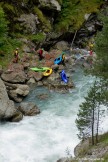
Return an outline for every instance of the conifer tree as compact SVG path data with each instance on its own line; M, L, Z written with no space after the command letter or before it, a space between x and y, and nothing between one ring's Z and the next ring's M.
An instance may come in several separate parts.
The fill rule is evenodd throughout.
M83 140L89 137L92 137L92 145L94 145L95 141L94 135L95 136L96 134L96 144L98 141L98 135L100 123L99 123L101 119L102 114L103 116L103 111L101 109L101 104L103 104L102 90L101 91L102 86L100 85L100 81L95 81L94 85L93 86L88 93L88 95L89 96L85 97L85 102L83 102L80 106L80 107L79 111L77 115L78 115L78 118L76 120L76 124L79 131L78 137Z
M108 8L107 8L104 13L103 15L102 13L100 17L103 23L103 27L102 31L97 34L95 41L95 50L97 57L95 63L94 62L93 74L99 77L101 77L108 81Z

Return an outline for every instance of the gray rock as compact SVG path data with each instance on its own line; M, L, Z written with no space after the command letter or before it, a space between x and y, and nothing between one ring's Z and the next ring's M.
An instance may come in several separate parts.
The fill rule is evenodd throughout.
M76 160L72 157L66 157L62 158L56 161L59 162L75 162Z
M16 102L21 102L25 96L27 96L29 92L29 86L24 84L14 84L6 82L5 81L6 88L7 86L8 94L10 97L11 98Z
M11 122L18 122L23 119L23 114L19 111L17 111L15 115L14 115L8 120Z
M5 81L12 83L24 83L26 80L26 73L25 75L24 71L22 71L14 72L14 71L10 73L8 71L4 73L1 75L1 78Z
M28 85L35 84L36 84L36 82L34 78L30 78L27 83Z
M40 3L40 7L52 10L61 11L61 7L57 0L39 0Z
M37 29L36 24L40 24L39 23L37 15L31 14L23 14L19 17L21 18L18 18L18 20L21 24L21 27L22 25L25 29L24 32L26 33L30 33L35 34Z
M53 45L53 48L63 51L64 50L68 50L69 49L69 45L68 42L64 41L59 41L61 42L56 43L54 47Z
M15 109L14 102L10 100L9 100L6 90L6 88L2 80L0 78L0 120L8 120L14 117L15 115L17 118L18 112L16 108ZM19 118L18 121L22 119L23 118Z
M18 110L22 112L25 116L32 116L36 115L40 113L40 111L37 106L33 103L32 102L26 103L28 102L22 102L18 108Z

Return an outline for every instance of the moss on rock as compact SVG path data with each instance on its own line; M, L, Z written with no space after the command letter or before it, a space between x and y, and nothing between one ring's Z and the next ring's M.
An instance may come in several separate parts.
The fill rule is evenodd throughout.
M33 10L34 14L36 14L38 17L40 21L43 25L43 28L41 25L41 29L42 27L44 32L44 30L47 30L48 33L51 29L51 25L49 20L45 17L40 9L35 6Z

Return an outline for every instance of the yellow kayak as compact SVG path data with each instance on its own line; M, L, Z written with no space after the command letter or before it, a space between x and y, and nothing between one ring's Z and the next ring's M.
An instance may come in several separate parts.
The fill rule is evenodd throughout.
M48 69L44 72L43 73L44 76L48 76L52 73L52 69L50 68Z

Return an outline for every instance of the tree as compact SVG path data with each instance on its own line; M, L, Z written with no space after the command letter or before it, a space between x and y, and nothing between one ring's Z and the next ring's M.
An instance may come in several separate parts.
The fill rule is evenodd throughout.
M103 27L102 31L98 33L95 39L95 48L96 56L97 56L96 60L94 64L94 67L92 73L96 76L101 77L108 80L108 8L107 8L104 13L105 14L101 14L100 18L101 18L102 23L103 21Z
M1 6L0 9L0 46L4 45L3 44L5 39L6 39L8 28L7 26L8 22L6 21L4 12Z
M96 112L96 143L98 143L99 139L98 141L99 131L100 121L102 116L104 115L105 110L103 110L101 109L101 105L105 105L105 107L108 103L108 99L107 101L106 96L105 94L107 89L105 88L107 88L106 85L106 81L105 81L102 79L101 79L97 81L96 82L97 89L96 94L96 98L95 98L97 103Z
M103 111L101 109L101 107L100 107L103 102L102 93L101 94L102 90L101 91L102 86L100 85L100 81L95 81L94 85L93 86L88 93L88 95L89 96L85 97L85 102L83 102L80 106L80 107L79 111L77 115L78 115L78 119L76 119L76 124L79 131L78 137L83 140L89 137L93 138L92 139L92 145L94 145L95 143L95 134L96 136L96 143L98 142L98 135L100 123L99 122L101 119L102 114L103 116Z

